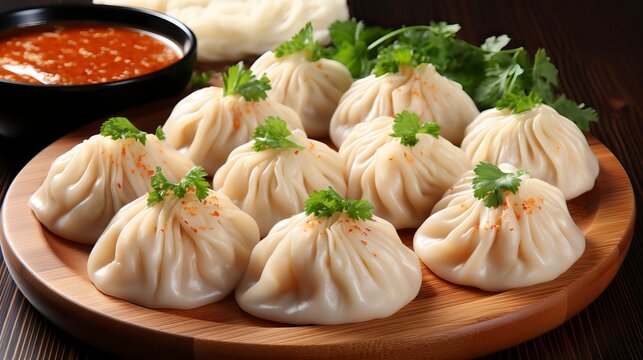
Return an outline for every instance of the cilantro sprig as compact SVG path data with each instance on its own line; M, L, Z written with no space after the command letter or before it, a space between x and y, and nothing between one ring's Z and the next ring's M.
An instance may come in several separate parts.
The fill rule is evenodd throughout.
M358 220L367 220L372 218L372 211L374 207L368 200L349 200L345 199L330 186L327 189L313 192L305 202L305 213L308 215L313 214L318 217L330 217L337 212L345 212L351 219Z
M395 115L393 131L390 135L392 137L400 138L400 144L411 147L416 145L418 141L416 136L418 133L429 134L438 139L440 132L440 125L434 122L428 122L420 125L420 118L418 114L405 110Z
M496 108L501 109L506 108L511 109L514 114L517 114L528 111L532 109L536 106L542 103L542 99L536 92L532 91L528 94L526 94L522 91L513 93L515 92L508 93L498 100L496 104Z
M151 176L150 180L152 189L148 194L147 201L147 206L150 207L164 200L170 191L179 198L184 198L189 188L194 188L195 194L200 202L208 196L209 183L204 178L208 175L203 168L199 166L195 166L182 178L178 184L171 183L163 174L161 167L156 167L155 174Z
M265 123L256 127L253 133L254 142L252 146L253 150L258 152L270 148L274 149L283 148L305 149L303 147L285 138L293 134L291 132L287 127L286 121L278 117L268 116Z
M200 72L194 72L190 79L190 85L194 87L203 87L209 84L209 83L212 78L212 73L208 71L204 71Z
M145 145L147 133L138 129L125 117L111 117L101 125L100 131L100 135L116 140L131 138ZM161 140L165 140L165 135L160 125L155 131L155 135Z
M487 162L480 161L474 169L475 176L473 180L474 197L483 200L484 205L491 208L499 206L504 203L504 192L508 191L514 194L517 192L521 182L520 176L525 175L527 172L524 168L512 173L505 173L497 166Z
M265 99L267 96L267 91L271 89L270 80L264 75L261 79L257 79L251 70L244 69L244 65L242 60L235 65L229 67L227 71L223 76L223 90L224 96L234 95L237 94L243 97L247 101L257 101Z
M313 27L309 21L292 39L280 44L274 49L274 53L277 58L296 53L303 52L307 60L313 62L319 60L322 56L322 47L320 43L314 40L314 36Z

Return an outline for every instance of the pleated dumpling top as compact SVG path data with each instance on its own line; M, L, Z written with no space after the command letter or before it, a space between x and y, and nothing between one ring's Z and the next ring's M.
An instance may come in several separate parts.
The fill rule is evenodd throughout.
M583 254L585 247L585 236L575 224L568 210L564 196L559 189L541 180L534 178L508 164L502 164L499 168L489 163L480 163L452 187L435 206L431 215L418 230L414 237L414 250L430 270L443 279L457 284L472 286L489 291L500 291L537 284L555 279L569 268Z

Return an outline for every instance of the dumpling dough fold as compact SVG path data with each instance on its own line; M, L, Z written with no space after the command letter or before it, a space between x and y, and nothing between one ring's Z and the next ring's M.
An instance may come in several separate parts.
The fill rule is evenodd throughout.
M380 218L375 217L368 221L354 221L343 213L337 213L330 218L320 218L302 213L278 223L266 237L253 250L248 268L236 291L236 300L243 310L260 318L292 324L337 324L357 322L390 316L414 299L419 291L422 278L419 262L414 253L403 244L392 225Z
M316 138L328 138L330 120L342 95L347 91L353 81L349 70L342 64L336 61L322 58L314 62L308 61L302 52L278 58L270 50L254 62L250 68L258 78L265 74L270 80L272 87L268 92L269 99L287 105L296 111L300 117L307 135Z
M449 187L471 168L470 160L461 149L455 146L443 137L436 138L429 134L417 134L418 143L412 147L402 145L399 138L390 137L394 121L390 116L385 116L357 125L340 148L339 154L344 164L348 178L348 198L366 199L375 206L373 213L392 223L396 229L417 228L427 218L435 204Z
M479 113L472 99L465 93L460 84L440 75L432 64L422 64L416 67L402 67L398 73L389 73L378 77L371 75L355 81L341 99L330 123L330 137L334 144L339 148L357 123L370 121L381 116L391 116L405 110L417 113L420 117L420 123L432 121L438 123L441 127L441 135L455 145L460 145L466 127Z
M242 96L236 95L223 96L223 89L213 86L197 90L180 101L175 107L163 127L168 144L185 154L197 165L202 166L211 176L225 162L229 154L237 147L251 140L254 129L265 122L268 116L279 117L286 121L290 130L303 129L302 123L295 111L284 105L270 100L246 101Z
M496 208L487 208L482 201L473 197L472 182L474 172L470 171L448 191L435 207L432 214L417 231L414 238L414 250L430 270L443 279L461 285L474 286L487 291L500 291L537 284L555 279L569 268L583 254L585 247L585 237L570 216L563 194L559 189L542 181L525 175L516 195L505 191L505 204ZM512 165L503 164L499 167L505 172L517 170Z
M338 154L324 143L308 139L302 130L294 130L288 139L303 147L302 150L291 148L267 149L257 152L252 149L254 141L240 146L233 151L226 162L216 173L213 180L213 188L229 196L234 203L250 215L258 222L261 234L264 237L277 222L303 211L305 201L314 191L327 189L330 185L342 196L346 196L346 183L343 166Z
M150 308L168 308L185 309L197 307L222 299L234 289L245 270L252 249L259 240L259 232L255 221L248 215L240 210L224 195L210 190L207 198L201 202L189 191L183 200L171 194L161 202L149 208L146 203L147 197L142 197L129 204L118 212L92 250L88 259L87 268L90 279L101 292Z
M325 44L329 39L329 27L335 20L348 20L349 12L346 0L175 0L93 0L97 4L105 4L143 7L163 12L185 23L197 35L197 54L200 61L210 61L233 60L263 53L288 40L310 21L314 29L314 38Z
M584 135L574 123L556 112L553 108L543 104L523 113L513 115L509 109L490 109L483 112L466 128L466 135L461 147L474 162L485 161L496 164L509 163L517 167L529 169L530 176L543 180L559 188L568 200L576 197L592 189L599 172L598 161L590 148Z
M69 240L93 245L117 211L128 203L145 194L151 189L149 177L153 174L156 166L160 166L169 181L178 181L194 164L187 158L160 140L155 135L147 134L145 145L133 139L115 140L96 134L54 160L43 183L29 199L29 205L40 222L54 233Z

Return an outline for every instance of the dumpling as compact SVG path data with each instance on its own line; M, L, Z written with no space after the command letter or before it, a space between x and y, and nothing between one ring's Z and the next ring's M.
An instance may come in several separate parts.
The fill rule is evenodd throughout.
M366 201L344 200L335 192L330 189L314 193L306 204L308 215L301 213L277 223L268 235L254 249L246 272L236 291L236 301L244 311L264 319L293 324L338 324L364 321L390 316L410 302L417 296L421 285L422 277L419 261L414 253L402 243L394 227L383 219L376 217L367 220L369 207Z
M308 139L302 130L294 130L292 134L286 128L286 123L282 119L269 118L265 125L260 126L255 132L255 140L236 148L230 155L227 161L214 175L213 188L227 195L236 205L249 214L258 222L261 236L265 236L277 222L303 211L303 204L313 191L325 189L332 185L341 195L346 195L346 183L342 162L336 152L323 143ZM280 142L280 145L267 146L266 135L270 140Z
M352 82L352 77L348 69L342 64L334 60L322 58L315 61L308 60L305 54L300 52L278 57L272 51L268 51L259 58L250 68L256 75L265 74L270 79L272 87L268 92L268 99L287 105L296 111L302 120L306 132L310 137L321 138L328 137L330 120L342 95L347 91Z
M466 135L461 147L474 162L485 161L496 164L509 163L521 168L528 168L530 176L543 180L559 188L568 200L576 197L592 189L599 172L598 161L590 148L584 135L573 122L559 114L550 106L541 104L525 112L514 114L508 109L489 109L480 114L466 129Z
M425 123L424 127L432 126L432 133L419 133L411 135L414 145L394 137L396 126L414 126L419 129L419 117L414 113L404 111L393 118L386 116L364 123L357 124L339 150L339 154L344 164L348 178L348 197L366 199L375 205L374 214L383 218L392 223L396 229L417 228L427 218L435 204L449 187L461 177L464 173L472 168L470 160L463 151L439 135L440 127L434 123Z
M150 193L158 195L150 202L150 195L143 196L127 205L117 213L90 253L87 268L90 279L101 292L150 308L167 308L186 309L201 306L224 298L234 289L246 268L252 249L260 239L256 222L249 215L238 209L225 195L206 188L208 184L202 177L206 174L202 169L200 175L193 170L185 178L198 178L200 189L196 188L184 179L182 193L175 187L163 194L158 186Z
M150 188L149 178L157 166L162 167L168 178L173 181L178 180L195 164L154 135L138 131L126 118L110 118L101 129L102 135L94 135L60 156L53 162L42 184L29 199L29 205L40 222L52 232L66 239L81 243L94 244L113 216L123 206L148 192ZM130 135L139 137L121 138L128 130ZM163 138L162 133L156 133ZM119 140L114 140L111 135Z
M381 116L391 116L404 110L409 110L420 115L421 122L435 121L442 127L441 135L455 145L460 145L466 127L479 113L473 101L464 91L461 85L440 75L432 64L421 64L415 67L403 66L398 73L390 73L380 76L370 75L353 83L347 92L343 95L331 120L330 127L330 137L333 143L339 148L357 123L370 121Z
M290 38L309 21L315 28L315 39L327 43L329 36L328 28L335 20L348 20L349 12L346 0L177 0L93 0L98 4L110 4L142 6L162 11L186 24L196 34L198 41L197 56L200 61L216 61L240 59L264 53Z
M476 166L476 172L480 173L481 166L487 169L482 176L477 176L479 180L489 180L489 174L502 175L491 180L499 184L519 181L516 194L507 187L484 188L490 183L480 182L481 193L489 195L483 200L474 197L473 184L477 182L473 171L469 172L449 190L434 208L432 214L417 231L414 237L414 250L427 267L438 276L456 284L474 286L487 291L500 291L537 284L555 279L564 272L583 254L585 247L585 237L570 216L563 194L559 189L541 180L529 177L508 164L500 164L500 170L487 162ZM494 207L486 207L485 201L489 202ZM497 173L501 170L510 174Z
M196 91L184 98L176 105L163 127L168 144L182 152L196 164L202 166L211 176L224 163L232 150L252 139L253 130L269 116L279 117L287 121L289 129L304 129L299 116L288 106L266 99L265 91L271 87L267 78L259 80L254 77L249 70L243 70L243 64L239 64L228 68L227 83L224 77L224 88L214 87L207 87ZM258 93L254 91L258 88L262 89ZM240 81L234 79L245 79Z

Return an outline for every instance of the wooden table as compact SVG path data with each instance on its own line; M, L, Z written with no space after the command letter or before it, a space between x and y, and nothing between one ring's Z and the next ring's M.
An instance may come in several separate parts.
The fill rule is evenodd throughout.
M643 117L643 58L640 53L643 35L638 23L643 7L635 2L620 0L596 4L579 0L559 1L498 1L432 0L420 2L410 0L384 1L349 0L352 15L369 23L390 26L417 24L433 19L459 23L462 27L459 37L478 44L488 36L506 33L513 38L512 45L524 45L532 54L538 46L545 47L559 70L562 89L571 98L583 101L597 110L602 122L592 125L591 132L616 155L628 173L636 196L637 207L641 207L643 156L643 132L638 124ZM530 359L553 358L587 359L594 358L627 359L643 357L641 309L642 279L638 261L642 260L643 230L639 211L631 247L621 269L611 284L590 306L556 329L518 346L493 354L489 358L515 358ZM61 331L38 313L17 289L0 256L0 359L26 358L53 359L101 358L110 356L89 347ZM24 164L52 139L41 139L35 142L15 141L0 138L0 201L14 177ZM80 2L86 1L33 1L5 0L0 3L0 11L16 7L43 3Z

